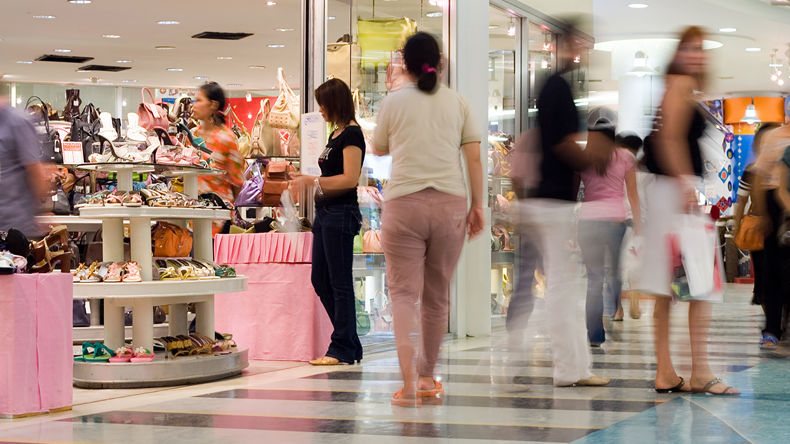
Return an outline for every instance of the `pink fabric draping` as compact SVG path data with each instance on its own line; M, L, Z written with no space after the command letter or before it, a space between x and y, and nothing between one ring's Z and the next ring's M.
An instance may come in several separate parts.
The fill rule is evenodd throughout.
M73 365L72 358L72 278L70 274L52 273L51 274L13 275L0 276L0 337L4 338L0 353L0 415L15 415L40 412L71 406Z
M311 264L282 264L278 263L244 264L231 261L238 274L248 277L248 290L243 292L219 295L215 300L215 326L218 331L232 334L239 346L249 348L249 359L301 361L307 361L323 355L327 350L333 329L328 317L311 284Z
M303 232L301 233L266 233L244 234L220 234L215 236L214 249L215 262L221 264L250 264L273 263L311 263L312 249L312 232Z

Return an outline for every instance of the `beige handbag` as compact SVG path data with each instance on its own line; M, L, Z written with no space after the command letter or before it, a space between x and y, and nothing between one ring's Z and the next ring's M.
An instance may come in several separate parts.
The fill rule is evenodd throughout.
M336 43L327 43L326 64L327 79L336 78L344 81L352 90L361 88L361 75L359 71L359 66L360 54L359 45L355 43L338 42Z
M269 124L268 119L271 113L272 108L269 99L265 99L261 101L259 113L256 116L250 139L250 157L258 157L278 155L279 150L275 148L279 145L279 140L276 140L277 136L277 131Z
M250 158L251 145L251 137L245 126L243 121L237 116L232 107L229 107L228 113L230 117L232 122L237 126L241 134L237 140L238 145L238 149L243 158Z
M276 101L268 115L267 120L271 127L276 128L292 130L296 130L300 124L300 107L299 98L288 85L285 79L284 73L282 68L278 68L279 95Z

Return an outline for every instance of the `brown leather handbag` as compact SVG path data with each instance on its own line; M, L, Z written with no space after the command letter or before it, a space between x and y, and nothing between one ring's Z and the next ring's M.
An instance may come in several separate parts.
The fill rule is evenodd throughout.
M262 204L265 206L279 206L282 194L288 187L293 176L296 172L295 167L288 161L272 161L267 165L264 176Z
M189 230L170 223L160 221L154 226L152 236L154 255L156 257L187 257L191 254L193 240Z
M764 249L764 236L760 227L761 223L761 217L753 215L751 213L744 216L742 220L738 231L735 238L735 243L738 248L742 250L755 251L760 251Z

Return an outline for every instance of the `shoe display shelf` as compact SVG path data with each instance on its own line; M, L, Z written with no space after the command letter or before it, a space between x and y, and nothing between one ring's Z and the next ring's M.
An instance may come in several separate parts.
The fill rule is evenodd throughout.
M95 220L101 220L103 260L110 262L123 262L124 221L129 221L129 234L131 245L131 259L139 264L143 282L115 283L74 283L74 299L104 300L104 343L113 350L125 344L124 307L131 306L133 311L132 334L133 347L143 347L153 351L154 328L153 307L159 305L169 305L169 336L189 335L187 304L194 303L195 311L196 332L211 337L215 336L214 317L214 295L244 291L247 287L247 278L243 276L206 280L158 281L153 279L153 265L151 243L151 222L158 220L169 220L185 226L187 222L192 221L194 259L213 261L212 220L228 220L231 213L227 210L192 208L141 207L85 207L80 209L80 217ZM248 364L247 349L234 348L227 354L182 357L166 359L165 353L157 353L155 361L144 363L118 363L74 362L74 386L88 388L123 388L154 387L204 382L238 375ZM195 199L198 194L198 177L207 174L220 174L217 170L170 165L121 163L117 164L81 164L78 169L116 173L119 191L131 191L133 173L152 172L172 176L183 176L185 194Z

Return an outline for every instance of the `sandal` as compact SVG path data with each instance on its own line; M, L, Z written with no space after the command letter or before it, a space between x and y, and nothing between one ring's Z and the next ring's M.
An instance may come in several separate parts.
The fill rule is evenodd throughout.
M760 344L760 348L764 350L771 350L775 349L778 345L778 339L774 336L768 333L763 333Z
M418 407L422 405L422 400L418 394L415 398L404 398L403 393L403 389L400 389L394 393L391 399L391 405L395 406L406 407Z
M155 359L155 355L151 351L147 349L142 347L138 347L134 352L134 354L130 361L135 363L144 362L150 362Z
M111 207L119 207L123 206L123 201L126 196L126 193L121 193L116 190L111 193L107 195L104 201L104 206Z
M81 357L75 357L75 361L94 362L108 362L110 358L114 357L115 355L114 351L110 349L105 345L101 343L83 343L83 348L82 346L83 353Z
M674 386L670 388L655 388L656 392L661 394L678 393L686 393L691 390L682 390L686 382L683 377L679 377L680 381Z
M315 366L325 366L344 365L348 365L352 363L341 361L336 358L328 356L324 356L314 360L309 361L309 364Z
M115 356L110 358L108 362L117 363L121 363L130 362L134 354L132 348L127 346L123 346L115 350Z
M143 203L142 197L136 193L129 193L123 197L122 202L123 206L128 207L141 207Z
M110 265L106 274L103 278L104 282L122 282L123 278L122 275L125 267L123 263L115 262Z
M731 390L736 390L735 388L727 385L720 379L717 378L710 381L701 389L692 389L692 393L699 394L707 394L717 396L738 396L741 394L738 392L731 392ZM712 387L719 384L725 385L725 389L720 392L715 392L711 391Z
M434 379L433 381L434 385L434 389L418 389L416 392L418 397L432 397L443 396L444 392L443 386L441 382Z
M130 261L125 264L124 269L122 280L124 282L142 282L142 278L140 272L140 268L138 264L134 261Z

